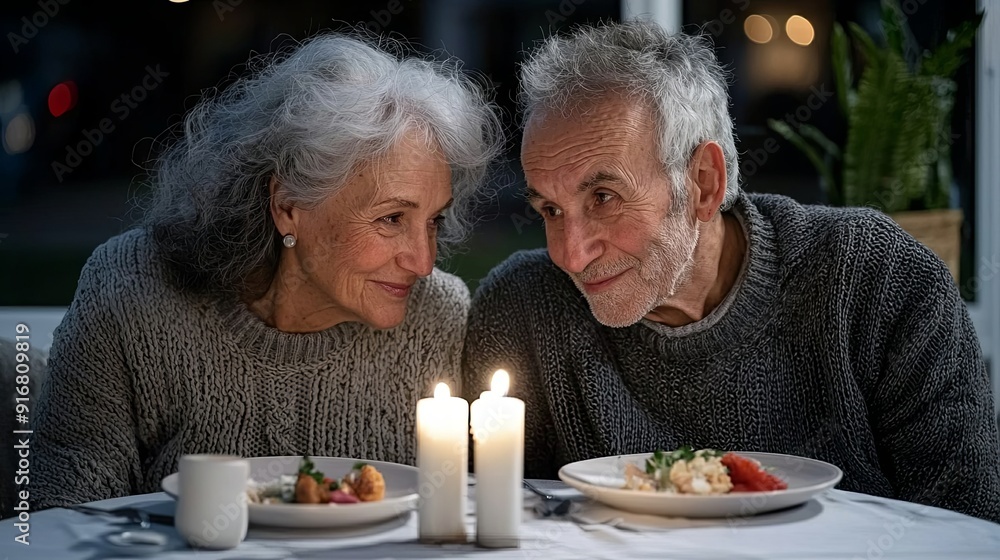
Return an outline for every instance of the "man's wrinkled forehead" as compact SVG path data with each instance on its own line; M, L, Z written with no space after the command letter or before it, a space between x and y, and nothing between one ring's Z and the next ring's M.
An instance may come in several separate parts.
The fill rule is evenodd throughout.
M621 98L607 98L598 102L578 106L571 112L550 109L535 111L525 123L521 146L522 165L578 148L577 143L600 144L605 143L609 145L642 143L644 150L650 141L655 143L653 113L645 104Z

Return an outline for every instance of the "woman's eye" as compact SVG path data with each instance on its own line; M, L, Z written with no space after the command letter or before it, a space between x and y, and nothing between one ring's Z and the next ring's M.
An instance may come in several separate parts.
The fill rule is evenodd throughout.
M435 227L439 227L443 225L445 221L445 216L441 215L436 217L432 220L432 225Z
M403 214L395 214L393 215L387 216L380 218L380 222L381 221L385 223L394 225L398 224Z

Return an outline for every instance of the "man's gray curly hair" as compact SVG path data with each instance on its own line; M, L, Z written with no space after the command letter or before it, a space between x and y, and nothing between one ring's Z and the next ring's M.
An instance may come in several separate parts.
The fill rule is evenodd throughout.
M738 158L730 114L726 72L716 58L713 48L705 37L682 34L669 34L658 24L643 20L578 27L566 36L552 36L534 51L520 69L521 90L519 99L526 124L533 115L541 111L553 111L565 115L581 104L615 93L646 103L656 114L661 160L673 187L675 200L685 200L684 190L687 167L696 147L704 141L716 141L721 147L726 161L727 187L722 209L728 209L739 194Z

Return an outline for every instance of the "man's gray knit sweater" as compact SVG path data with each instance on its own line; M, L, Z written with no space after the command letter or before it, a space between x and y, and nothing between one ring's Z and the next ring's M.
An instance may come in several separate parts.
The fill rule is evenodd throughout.
M110 240L97 249L84 267L73 303L55 333L47 378L35 418L31 476L31 502L36 509L158 490L162 478L175 471L181 453L226 453L248 457L278 455L339 456L413 464L415 457L415 411L417 400L430 395L439 380L459 388L460 356L469 301L469 290L459 278L435 269L430 277L419 280L411 293L404 322L394 329L374 330L349 321L320 332L303 334L285 333L267 326L242 304L226 303L179 292L166 283L165 271L144 231L133 230Z
M845 472L838 488L943 507L1000 522L1000 450L990 385L973 325L948 269L939 259L876 210L803 206L786 197L743 194L732 209L748 237L748 257L732 292L708 317L684 327L672 328L645 320L626 328L609 328L597 323L581 293L543 250L516 253L489 275L474 296L464 354L464 388L470 398L488 386L488 377L501 366L511 372L512 394L526 401L525 476L554 478L560 465L589 458L675 448L684 445L732 450L775 452L815 458L835 464Z

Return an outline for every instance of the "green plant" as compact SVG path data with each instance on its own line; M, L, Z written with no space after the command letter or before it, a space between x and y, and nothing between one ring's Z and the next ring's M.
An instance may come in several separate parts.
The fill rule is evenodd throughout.
M951 180L950 149L952 141L950 117L957 87L952 77L964 61L964 52L973 45L983 12L948 31L946 41L931 51L919 53L897 0L883 0L881 24L885 46L878 45L862 27L852 22L847 27L865 63L858 80L853 79L852 50L843 27L835 22L831 43L833 70L839 107L847 122L846 141L840 146L814 126L802 122L794 128L786 122L770 119L768 125L803 152L819 172L830 203L836 205L877 207L887 212L948 207Z

